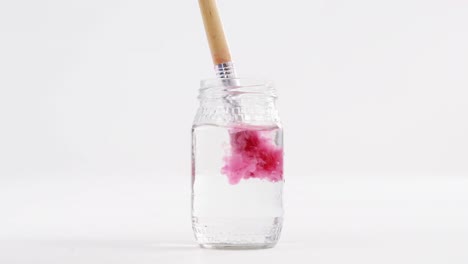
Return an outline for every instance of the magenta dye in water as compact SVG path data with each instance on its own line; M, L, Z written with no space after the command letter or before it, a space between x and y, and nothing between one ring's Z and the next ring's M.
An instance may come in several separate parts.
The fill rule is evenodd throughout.
M222 168L222 173L227 175L230 184L237 184L242 179L256 178L261 179L266 179L273 182L279 181L283 179L283 149L275 145L272 139L262 135L265 131L241 126L230 129L230 135L231 153L224 158L225 165Z

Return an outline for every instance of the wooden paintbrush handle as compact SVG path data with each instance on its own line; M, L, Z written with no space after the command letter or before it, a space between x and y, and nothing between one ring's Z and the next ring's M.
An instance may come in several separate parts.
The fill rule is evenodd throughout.
M214 64L217 65L224 63L231 62L231 56L226 39L224 33L223 28L216 4L216 0L199 0L199 4L202 15L206 33L210 48L213 61Z

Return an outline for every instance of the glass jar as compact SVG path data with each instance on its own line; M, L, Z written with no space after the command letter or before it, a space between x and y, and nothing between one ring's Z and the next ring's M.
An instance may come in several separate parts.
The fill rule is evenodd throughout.
M283 186L283 134L276 106L276 94L271 82L236 79L214 79L202 81L199 97L200 105L195 118L192 130L192 224L196 239L200 246L207 248L232 248L236 249L265 248L273 247L277 242L281 231L283 218L282 192Z

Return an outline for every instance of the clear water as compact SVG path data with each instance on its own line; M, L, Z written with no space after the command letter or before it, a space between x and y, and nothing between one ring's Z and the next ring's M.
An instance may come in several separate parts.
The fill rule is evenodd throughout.
M230 184L227 176L221 172L225 162L224 158L229 154L231 149L229 128L211 125L195 126L192 132L193 139L192 154L193 167L192 172L192 220L194 233L198 243L203 247L226 248L260 248L271 247L275 245L281 232L283 211L282 198L283 181L272 182L266 179L259 179L255 178L243 179L238 184ZM275 145L282 148L282 130L277 127L256 127L262 137L266 137Z

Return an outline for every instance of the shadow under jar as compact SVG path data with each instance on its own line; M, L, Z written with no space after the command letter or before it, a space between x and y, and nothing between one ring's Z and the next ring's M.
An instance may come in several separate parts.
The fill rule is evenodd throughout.
M282 191L284 182L283 175L283 134L276 106L276 94L271 82L238 79L216 79L202 81L199 95L200 105L195 118L192 130L192 225L197 242L204 248L244 249L271 248L277 243L282 228L283 216Z

